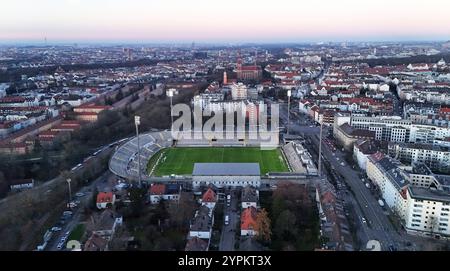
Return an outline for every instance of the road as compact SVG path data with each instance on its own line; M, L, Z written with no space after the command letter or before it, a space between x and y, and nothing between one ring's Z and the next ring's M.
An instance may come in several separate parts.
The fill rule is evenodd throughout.
M352 169L345 160L345 153L338 150L334 151L326 144L322 143L322 159L325 172L330 174L335 174L335 178L348 187L354 193L345 193L341 194L345 204L353 207L354 213L354 220L357 226L356 233L361 242L362 247L370 239L374 239L380 241L383 250L388 250L391 244L399 250L412 248L406 246L407 242L413 240L401 229L396 230L387 215L391 214L388 210L384 210L378 203L378 198L376 198L361 179L359 171ZM305 145L313 156L317 157L319 142L319 137L320 127L311 124L305 115L297 115L297 116L291 114L290 121L290 128L291 134L296 134L303 135L307 141ZM280 107L280 114L281 122L287 121L287 107ZM327 134L332 131L324 128L323 137L325 138ZM345 161L344 167L340 164ZM364 218L367 222L362 222Z
M220 242L219 247L219 251L234 251L235 237L237 226L240 220L237 210L241 208L238 204L237 196L238 190L233 190L226 192L227 195L231 193L231 199L230 206L227 206L227 204L224 204L224 222L227 214L229 217L229 225L223 225Z
M56 248L61 239L66 233L70 233L80 222L82 215L84 207L87 207L92 199L92 192L96 186L99 191L103 191L106 189L104 180L109 178L113 175L108 169L106 172L87 186L83 187L78 191L74 191L72 194L73 196L73 200L80 200L80 204L76 208L72 209L73 214L67 223L62 226L62 230L54 234L51 239L47 246L46 250L53 251L57 251L61 249ZM74 195L80 192L85 194L85 196L78 198Z
M383 248L387 250L390 245L398 246L401 240L399 235L387 217L384 211L378 203L378 199L374 197L361 179L358 173L345 163L345 167L340 164L345 161L344 154L340 151L332 152L327 145L323 144L323 157L332 166L331 170L335 170L339 174L354 193L354 197L358 205L355 209L361 222L364 217L367 222L363 226L364 230L369 238L379 240ZM318 147L319 141L317 136L312 136L310 141L316 146Z

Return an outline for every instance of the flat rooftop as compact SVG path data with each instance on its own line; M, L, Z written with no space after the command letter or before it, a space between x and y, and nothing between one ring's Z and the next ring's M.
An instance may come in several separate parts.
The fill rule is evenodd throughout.
M216 175L221 176L221 175L230 176L261 176L259 163L195 163L192 175L195 176L212 176Z
M450 195L448 192L439 190L434 190L426 188L422 188L411 186L409 187L409 191L410 193L412 198L424 200L431 200L443 202L450 202Z

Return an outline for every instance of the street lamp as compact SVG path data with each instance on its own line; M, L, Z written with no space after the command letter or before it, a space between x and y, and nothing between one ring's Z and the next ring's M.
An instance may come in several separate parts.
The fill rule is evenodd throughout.
M289 90L287 91L288 103L288 114L287 129L287 133L289 136L289 132L290 116L290 104L291 90Z
M173 106L173 97L176 93L177 95L177 90L173 88L171 88L166 91L166 95L170 98L170 107L171 111L170 109L171 121L171 129L172 131L173 121L173 116L172 112Z
M137 139L137 145L138 163L138 177L139 187L142 187L141 178L141 172L140 155L140 147L139 132L139 128L138 128L140 124L140 116L135 116L136 135Z
M71 201L71 179L69 178L66 180L68 184L69 194L69 204Z

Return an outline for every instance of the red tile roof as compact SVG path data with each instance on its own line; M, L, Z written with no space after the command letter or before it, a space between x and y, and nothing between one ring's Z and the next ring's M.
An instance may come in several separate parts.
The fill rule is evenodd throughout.
M216 194L211 188L207 188L209 189L204 193L202 198L202 202L215 202L217 201Z
M241 69L241 71L255 71L261 69L259 66L242 66Z
M253 207L249 207L242 212L241 217L241 230L255 230L256 226L257 210L256 208L252 206Z
M440 111L441 114L450 114L450 108L441 108Z
M113 193L111 192L99 192L97 196L97 203L112 203L113 199Z
M166 189L165 190L165 185L163 184L152 184L149 190L150 194L153 195L162 195L164 194Z

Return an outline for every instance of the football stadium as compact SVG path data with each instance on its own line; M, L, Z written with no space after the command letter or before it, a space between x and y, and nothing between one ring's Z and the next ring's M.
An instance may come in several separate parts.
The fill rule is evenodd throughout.
M261 172L261 175L271 172L285 172L289 170L279 149L269 150L263 150L257 147L174 147L162 150L150 159L148 165L148 173L152 173L156 176L162 176L174 174L185 175L191 175L195 163L259 163Z
M142 180L149 180L153 177L161 177L173 175L180 175L187 176L192 174L195 163L258 163L261 175L271 172L288 172L289 170L282 151L278 148L267 150L259 148L259 142L255 141L245 141L237 140L234 142L228 141L224 142L216 141L212 142L206 141L188 142L184 142L173 140L171 132L166 130L151 132L139 135L139 152L138 149L138 137L133 137L118 147L110 160L109 167L112 172L121 177L132 180L138 179L140 168Z

